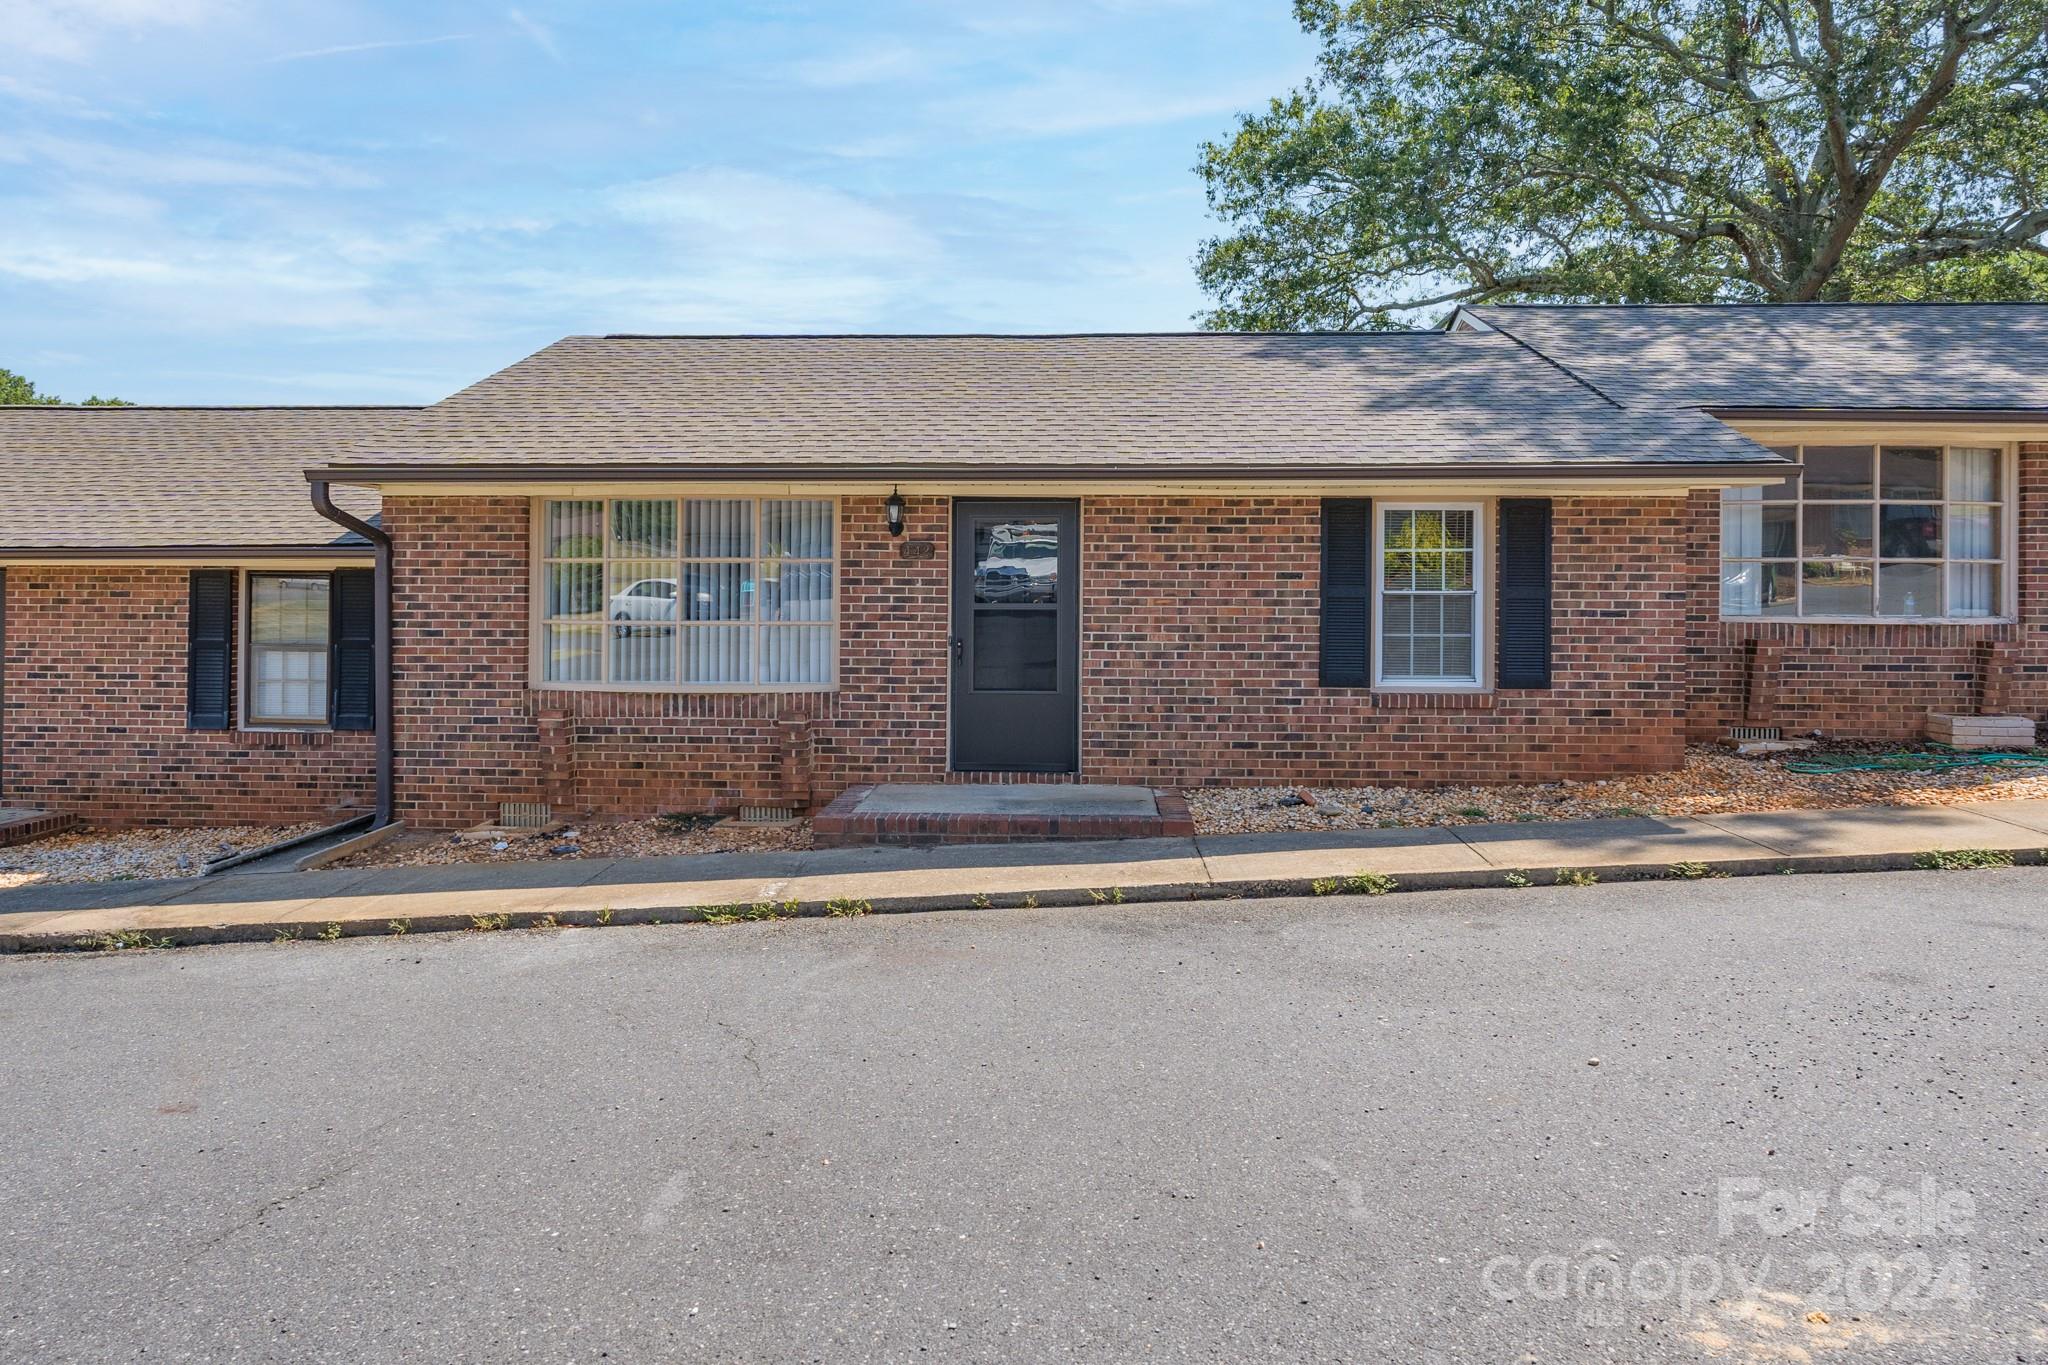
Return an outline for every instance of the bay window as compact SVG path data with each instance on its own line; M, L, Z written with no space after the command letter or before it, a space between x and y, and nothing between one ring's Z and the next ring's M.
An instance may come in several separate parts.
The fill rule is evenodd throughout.
M717 497L547 500L540 505L540 565L536 588L538 679L542 684L626 690L757 691L826 690L835 683L836 505L831 499Z
M1722 610L1725 617L1853 619L1979 619L2004 615L2008 484L2004 449L1980 446L1815 444L1783 449L1800 467L1767 487L1724 490L1722 505Z

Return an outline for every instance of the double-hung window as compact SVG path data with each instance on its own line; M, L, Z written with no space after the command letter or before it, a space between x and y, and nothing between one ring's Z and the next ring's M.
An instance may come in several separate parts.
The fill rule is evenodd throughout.
M325 573L303 575L256 573L248 575L247 604L248 617L245 716L252 724L288 726L325 725L329 719L330 606L331 578Z
M1725 617L1852 619L1980 619L2006 613L2007 452L1997 447L1917 445L1815 445L1783 449L1800 467L1772 486L1725 490L1722 505L1722 612Z
M1480 604L1482 507L1478 504L1381 504L1376 504L1378 623L1376 684L1397 687L1475 687L1481 683L1482 617Z
M835 682L836 504L830 499L697 497L693 498L548 500L539 505L541 562L536 586L537 678L542 684L627 690L758 691L828 690Z

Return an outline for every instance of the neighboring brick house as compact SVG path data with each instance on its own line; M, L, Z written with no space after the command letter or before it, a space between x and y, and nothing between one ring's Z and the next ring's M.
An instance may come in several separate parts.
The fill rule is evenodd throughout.
M1466 309L1443 332L1370 336L571 338L422 410L0 410L0 565L6 565L0 803L46 805L108 822L308 818L377 801L420 828L464 826L520 801L575 815L816 804L854 783L1080 780L1156 785L1553 780L1675 767L1686 743L1745 725L1887 739L1918 737L1931 711L2048 712L2048 306ZM388 555L388 689L377 644L375 559ZM315 514L311 495L332 489L343 525Z

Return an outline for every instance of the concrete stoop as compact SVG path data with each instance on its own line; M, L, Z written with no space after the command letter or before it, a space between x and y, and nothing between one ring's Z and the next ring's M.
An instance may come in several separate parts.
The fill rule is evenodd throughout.
M813 818L813 844L823 848L883 845L917 847L942 845L1192 837L1195 827L1185 799L1173 792L1141 787L1060 783L990 784L873 784L847 789Z

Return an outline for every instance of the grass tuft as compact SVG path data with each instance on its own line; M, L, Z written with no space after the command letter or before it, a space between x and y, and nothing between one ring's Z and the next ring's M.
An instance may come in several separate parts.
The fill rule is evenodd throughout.
M1950 871L2008 868L2014 865L2014 855L2006 850L1983 849L1961 849L1924 852L1915 857L1913 865L1916 869Z

